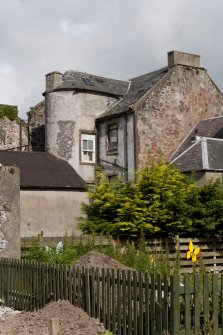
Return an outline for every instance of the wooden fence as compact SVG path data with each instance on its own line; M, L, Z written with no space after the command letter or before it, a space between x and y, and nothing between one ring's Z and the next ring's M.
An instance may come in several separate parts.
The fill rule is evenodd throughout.
M89 315L100 319L108 330L120 335L178 335L223 334L222 322L223 318L223 274L211 274L199 275L185 274L181 278L177 275L168 277L155 274L142 273L134 271L103 269L93 269L44 264L34 262L0 259L0 298L4 300L6 305L15 309L32 311L41 308L47 303L61 299L69 300L74 305L83 308Z
M154 254L157 254L158 256L167 255L174 266L177 258L180 263L180 271L185 273L188 272L193 272L193 265L191 261L186 260L186 252L188 249L188 245L191 239L195 247L200 247L201 251L199 257L206 270L218 270L223 271L223 238L180 238L176 237L172 239L164 239L154 240L156 239L147 240L148 249Z

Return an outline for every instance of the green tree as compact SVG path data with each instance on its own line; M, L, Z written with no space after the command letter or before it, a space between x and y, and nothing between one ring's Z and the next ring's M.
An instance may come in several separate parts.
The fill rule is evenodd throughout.
M123 183L118 180L114 182L110 182L101 171L97 173L97 182L95 187L89 190L90 203L83 205L83 210L87 217L81 220L81 226L84 231L90 233L97 233L110 234L114 236L138 238L143 234L146 236L157 234L162 235L172 235L179 234L191 228L191 220L186 216L182 214L185 206L185 195L193 190L195 184L187 178L176 169L161 159L157 162L150 160L145 168L138 171L135 182ZM181 209L177 215L175 208Z
M214 182L210 182L205 185L195 187L193 191L187 194L185 201L187 209L185 214L188 216L193 224L190 230L192 234L197 236L208 237L213 236L222 235L223 231L223 190L222 183L218 180Z

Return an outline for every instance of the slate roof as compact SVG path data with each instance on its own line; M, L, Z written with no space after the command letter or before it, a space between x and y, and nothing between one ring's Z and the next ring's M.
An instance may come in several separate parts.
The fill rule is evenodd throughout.
M164 67L156 71L131 79L130 80L130 84L131 83L128 91L126 95L118 102L105 112L101 114L98 120L102 119L106 117L111 116L118 115L128 111L130 109L134 107L134 105L144 94L152 89L156 83L158 83L161 78L168 72L168 68Z
M20 187L23 188L64 189L75 189L84 190L85 186L85 182L67 162L63 160L57 158L47 153L43 152L20 152L4 151L0 151L0 163L4 166L12 166L14 165L20 168Z
M221 117L216 117L199 121L180 145L176 151L173 155L171 159L172 160L176 158L178 156L188 148L195 142L195 128L198 136L203 137L215 138L219 138L223 139L223 116L219 116Z
M177 157L170 162L176 167L183 172L202 171L223 171L223 139L210 138L202 137L199 139Z
M94 75L77 71L70 71L65 72L63 76L63 83L59 86L55 88L55 91L62 90L73 90L90 91L103 93L118 97L123 96L127 93L130 83L129 81L117 80Z

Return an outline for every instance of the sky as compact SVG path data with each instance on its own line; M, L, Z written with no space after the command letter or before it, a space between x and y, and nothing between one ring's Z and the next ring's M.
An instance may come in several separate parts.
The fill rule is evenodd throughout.
M43 99L42 93L45 89L45 74L55 70L63 73L68 70L75 70L118 79L128 79L157 69L167 65L167 52L174 50L197 54L201 55L201 66L206 68L209 74L219 88L223 92L223 0L95 0L0 0L0 104L10 104L18 106L20 118L26 119L26 113L34 106Z

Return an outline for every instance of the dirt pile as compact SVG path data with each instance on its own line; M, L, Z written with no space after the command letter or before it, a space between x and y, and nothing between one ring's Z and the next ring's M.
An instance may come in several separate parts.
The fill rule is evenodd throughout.
M96 251L91 251L89 252L88 252L80 258L78 262L73 265L77 266L92 267L106 268L117 269L121 269L132 270L131 268L124 265L115 260L109 256L102 254Z
M90 335L103 334L105 330L103 325L97 320L89 317L84 311L72 305L68 301L60 300L62 301L52 302L44 307L44 308L34 312L24 312L20 314L12 316L6 316L0 320L0 334L5 335L13 334L16 335L49 335L49 325L50 319L55 318L60 318L60 335Z

